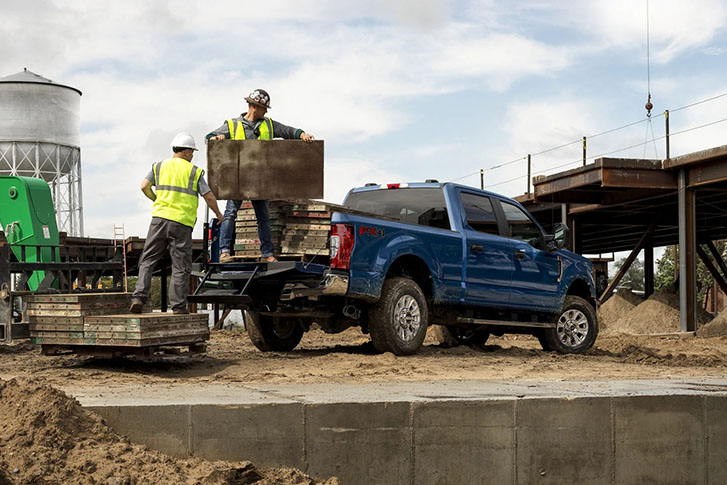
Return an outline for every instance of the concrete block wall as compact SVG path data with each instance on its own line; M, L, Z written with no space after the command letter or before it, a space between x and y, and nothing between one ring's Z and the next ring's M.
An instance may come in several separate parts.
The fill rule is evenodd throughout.
M159 405L112 405L87 407L103 416L112 428L136 442L178 456L193 455L209 459L249 460L261 467L291 466L317 477L339 476L344 484L357 484L592 483L727 483L727 396L693 395L459 400L418 400L383 402L285 402L279 403Z

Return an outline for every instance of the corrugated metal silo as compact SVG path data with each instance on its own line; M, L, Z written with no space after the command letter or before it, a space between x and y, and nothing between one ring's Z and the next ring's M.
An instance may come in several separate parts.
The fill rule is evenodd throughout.
M54 83L50 80L25 69L20 72L0 79L0 174L26 176L42 178L48 182L53 193L59 230L75 236L83 236L82 185L80 151L80 103L81 91L72 87Z

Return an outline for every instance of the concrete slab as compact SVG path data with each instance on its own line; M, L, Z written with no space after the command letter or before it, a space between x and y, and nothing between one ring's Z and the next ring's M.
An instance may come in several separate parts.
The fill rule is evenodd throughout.
M250 405L197 405L191 407L191 416L190 441L195 456L213 460L220 460L238 461L249 460L263 467L274 467L284 463L288 466L301 469L305 467L304 448L303 406L299 403L283 404L277 403Z
M148 406L132 406L117 405L113 406L89 406L88 409L97 413L118 433L127 437L133 442L142 443L154 449L161 450L174 456L185 457L193 454L191 447L189 432L191 424L190 407L182 405Z
M710 396L706 398L705 407L705 415L707 446L707 472L708 478L707 483L713 484L724 483L727 476L727 397L712 397Z
M633 398L613 397L615 483L687 483L704 482L696 477L706 477L705 434L705 399L700 396L674 396L666 397L641 396Z
M727 483L727 378L603 381L524 380L516 381L444 381L427 383L307 384L226 384L149 386L85 389L64 389L86 406L102 415L111 427L135 441L174 455L193 455L212 459L251 460L261 466L293 466L319 477L338 475L345 483L691 483Z
M467 483L514 483L516 454L514 424L515 400L502 401L467 401L419 402L412 405L412 415L414 462L413 484Z
M409 404L401 402L385 403L351 403L307 405L305 418L306 436L306 472L314 476L337 476L345 483L362 483L393 484L411 483L411 432L409 420Z
M572 399L531 399L517 401L515 405L517 450L516 483L573 483L610 484L612 475L611 464L611 420L609 399L594 397Z

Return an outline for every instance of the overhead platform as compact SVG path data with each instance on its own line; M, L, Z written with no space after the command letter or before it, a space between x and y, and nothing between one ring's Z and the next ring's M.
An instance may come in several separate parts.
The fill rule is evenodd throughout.
M632 251L626 268L642 249L646 251L647 295L653 290L653 247L679 245L680 249L681 298L694 299L696 255L704 260L720 286L727 289L727 267L710 241L727 239L727 145L663 160L602 158L591 164L551 175L536 177L533 181L533 193L515 198L528 208L547 230L555 222L566 222L571 229L571 249L580 254L600 254L621 251ZM690 315L694 315L694 300L686 311ZM694 330L694 320L690 322L684 330ZM601 296L604 301L610 293L610 289ZM711 262L708 251L715 261Z

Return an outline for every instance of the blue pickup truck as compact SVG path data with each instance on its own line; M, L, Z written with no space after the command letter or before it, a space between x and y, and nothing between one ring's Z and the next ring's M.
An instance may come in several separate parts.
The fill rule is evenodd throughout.
M369 335L376 350L401 355L415 354L422 344L429 325L444 325L455 340L463 344L484 345L491 334L517 333L535 335L544 349L565 353L580 353L592 347L598 332L595 288L590 261L563 248L569 232L564 224L554 224L555 234L548 234L519 203L497 194L457 184L429 181L422 183L371 185L350 190L340 212L333 213L327 264L297 262L212 264L205 277L234 283L231 287L212 290L205 297L190 297L191 301L221 303L246 310L246 322L251 340L262 351L291 351L314 322L327 332L336 333L356 325Z

